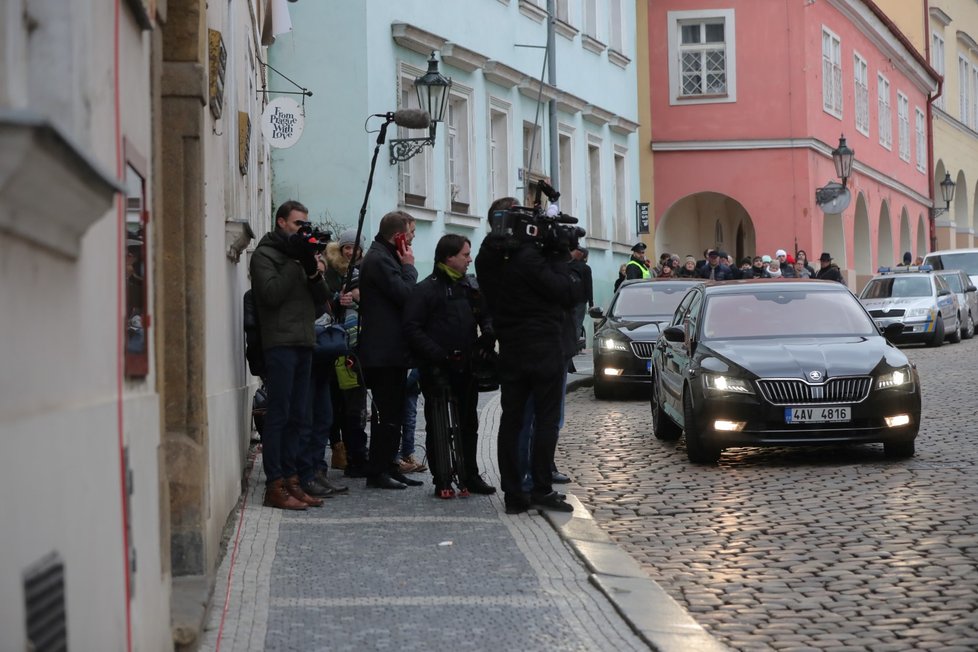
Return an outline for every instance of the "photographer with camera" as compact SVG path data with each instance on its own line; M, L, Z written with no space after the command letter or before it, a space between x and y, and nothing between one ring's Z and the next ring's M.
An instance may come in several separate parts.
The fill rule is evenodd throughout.
M491 233L484 239L476 261L477 277L486 297L500 349L499 362L502 413L498 439L498 458L507 514L523 513L532 505L565 512L574 511L561 494L552 490L552 467L556 445L567 356L572 354L561 336L573 305L586 299L582 280L568 267L569 251L584 231L565 225L574 218L542 211L539 204L532 210L518 206L515 199L505 198L494 201L489 214ZM532 491L524 494L520 469L519 441L527 400L532 397L534 413L534 433L531 457ZM557 194L549 188L548 197L553 203ZM546 192L548 187L541 183L537 189Z
M415 286L405 312L404 331L421 373L421 390L425 398L426 450L435 485L435 496L448 499L456 495L451 483L454 469L460 490L486 495L495 493L495 488L487 484L480 475L477 462L478 412L478 386L472 370L475 357L488 355L493 351L495 342L490 319L483 307L473 278L465 274L471 261L471 242L464 236L449 234L440 238L435 249L435 267L432 274ZM444 453L449 450L450 425L439 418L451 400L457 407L456 446L460 446L463 468L452 468L452 459L445 459Z
M259 318L266 371L267 410L262 438L262 459L266 478L265 505L283 509L300 510L321 505L323 500L307 495L300 485L296 467L300 432L308 417L311 365L315 338L314 322L317 316L317 306L327 301L328 291L318 267L316 256L321 247L308 222L308 209L299 202L290 200L280 205L275 214L275 228L261 239L252 257L250 268L253 294Z

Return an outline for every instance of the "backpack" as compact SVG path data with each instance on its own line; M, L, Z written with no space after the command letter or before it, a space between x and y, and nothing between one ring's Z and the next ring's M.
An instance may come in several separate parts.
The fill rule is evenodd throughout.
M243 295L243 316L246 352L249 369L252 375L263 378L266 371L263 353L259 317L252 289L248 289Z

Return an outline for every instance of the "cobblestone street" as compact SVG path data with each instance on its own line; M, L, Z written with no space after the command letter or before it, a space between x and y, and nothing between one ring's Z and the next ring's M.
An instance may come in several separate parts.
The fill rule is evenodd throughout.
M978 339L934 349L909 347L904 350L918 366L923 387L923 423L914 459L886 461L881 445L729 450L716 467L693 466L687 461L683 442L658 442L650 433L649 401L641 396L610 402L595 401L590 387L568 394L566 422L558 449L558 464L577 481L569 487L593 513L599 524L711 633L735 650L874 650L913 650L972 651L978 649L978 498L976 402Z

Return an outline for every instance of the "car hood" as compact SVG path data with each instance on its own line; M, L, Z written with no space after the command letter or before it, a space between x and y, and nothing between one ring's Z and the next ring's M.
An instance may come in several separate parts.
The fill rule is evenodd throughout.
M918 307L929 307L935 304L934 298L930 297L906 297L903 298L859 299L866 309L908 309Z
M665 327L670 317L664 316L660 318L652 318L656 321L647 320L635 321L626 321L610 320L600 329L597 335L607 334L610 331L615 331L630 340L639 341L654 341L658 339L661 329Z
M704 370L722 373L730 371L732 366L741 368L758 377L793 378L819 381L833 377L870 374L879 367L900 367L908 364L906 356L897 349L889 345L883 337L839 337L835 338L803 338L772 341L753 341L737 340L709 342L704 352L701 364ZM812 372L818 372L820 378L811 378Z

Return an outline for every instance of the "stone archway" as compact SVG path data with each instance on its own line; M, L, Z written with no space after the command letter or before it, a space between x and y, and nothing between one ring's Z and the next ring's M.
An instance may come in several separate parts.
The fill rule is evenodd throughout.
M853 242L853 262L856 275L856 288L860 288L874 273L872 262L873 255L870 225L865 197L860 193L857 198L854 221Z
M883 201L881 205L880 210L877 233L877 262L875 266L871 265L871 271L874 272L878 267L885 266L893 266L895 262L893 250L894 246L892 234L889 206L887 202Z
M713 192L700 192L681 198L666 210L658 221L655 230L655 246L656 256L665 251L683 256L688 254L700 258L704 249L714 247L728 252L734 259L753 254L756 244L754 225L748 212L740 202L724 194Z
M916 238L917 245L915 258L925 256L923 255L931 250L929 245L930 241L928 223L925 215L921 214L918 218L917 239Z
M899 251L902 257L903 252L910 251L914 258L919 253L921 256L923 252L918 248L915 250L912 244L909 219L909 215L905 206L901 212L900 222Z
M952 246L959 247L967 247L969 238L970 222L969 200L968 187L964 172L960 169L955 180L955 196L952 206L955 229L953 244Z

